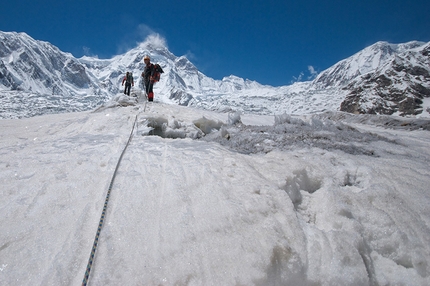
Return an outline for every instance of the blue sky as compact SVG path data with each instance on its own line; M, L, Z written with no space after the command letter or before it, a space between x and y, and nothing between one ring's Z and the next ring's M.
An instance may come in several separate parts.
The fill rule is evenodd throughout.
M413 40L430 41L430 1L360 0L330 0L326 1L316 0L297 1L245 0L188 1L160 0L155 1L131 0L122 1L100 0L39 0L3 1L0 11L0 30L23 32L38 40L47 41L79 58L85 54L106 58L125 52L144 40L151 33L157 33L166 40L169 50L177 56L185 55L206 75L216 79L232 74L274 86L287 85L299 79L308 80L312 71L319 72L345 58L378 41L400 43Z

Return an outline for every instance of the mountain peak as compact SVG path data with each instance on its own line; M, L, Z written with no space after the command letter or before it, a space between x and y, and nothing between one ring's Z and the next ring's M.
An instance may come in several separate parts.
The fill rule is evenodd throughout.
M422 108L422 97L430 97L429 86L430 78L428 70L429 64L430 44L414 41L402 44L392 44L382 41L366 48L320 73L314 81L276 88L232 75L216 80L206 76L185 56L177 57L168 50L166 40L158 34L152 34L127 52L109 59L101 59L90 57L75 58L70 54L61 51L50 43L34 40L25 33L7 32L0 32L0 90L16 95L10 106L25 101L29 108L37 109L41 105L42 113L46 113L46 101L56 101L57 108L47 110L79 111L89 109L106 101L124 90L121 83L126 71L132 72L134 76L134 89L138 94L142 87L142 80L140 76L145 67L143 56L150 55L151 62L160 64L164 71L160 81L153 87L158 101L217 110L233 110L258 112L262 114L272 114L276 112L315 112L331 109L339 109L349 92L354 91L354 95L360 96L360 92L369 87L383 94L382 90L388 90L388 78L392 84L409 82L405 95L410 97L417 96L415 107L409 104L404 114L417 114ZM346 110L362 111L357 105L358 97L353 96ZM300 102L308 102L306 108L300 109L293 106ZM324 95L327 104L321 104L320 95ZM384 109L384 114L389 114L392 109ZM23 95L29 97L22 100Z
M414 49L422 46L427 43L419 41L408 41L410 42L396 44L390 43L386 41L379 41L374 44L362 50L361 52L364 52L368 50L375 51L383 51L390 54L397 53L401 53L407 50Z
M392 44L385 41L379 41L372 45L367 47L348 58L341 61L322 72L313 80L312 85L317 89L322 89L330 87L339 87L347 85L353 80L358 77L374 71L392 59L396 55L422 46L426 43L417 41L413 41L401 44Z
M397 114L402 116L409 115L417 115L427 111L424 102L424 98L430 97L430 56L427 50L430 43L426 44L421 42L414 41L403 44L392 45L394 51L390 57L379 65L373 70L366 74L358 77L351 81L343 90L350 91L341 105L341 110L354 113L388 114L386 115Z

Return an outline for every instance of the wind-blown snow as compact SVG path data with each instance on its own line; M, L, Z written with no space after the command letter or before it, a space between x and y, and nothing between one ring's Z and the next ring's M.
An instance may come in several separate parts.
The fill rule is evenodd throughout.
M26 119L0 120L0 182L1 186L0 217L0 285L76 285L82 282L108 187L118 159L128 139L134 121L137 115L137 127L119 168L113 187L90 278L90 285L430 285L430 217L429 120L377 116L361 116L332 112L299 117L286 115L265 116L218 113L159 103L145 104L119 97L95 111L40 116Z

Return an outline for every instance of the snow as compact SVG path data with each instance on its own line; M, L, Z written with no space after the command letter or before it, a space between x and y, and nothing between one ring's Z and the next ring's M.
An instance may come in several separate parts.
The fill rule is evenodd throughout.
M422 106L423 108L423 112L416 117L420 118L425 117L430 117L430 98L425 98L424 97Z
M89 285L430 285L430 149L429 120L368 115L360 116L336 112L296 116L281 114L275 116L234 113L221 113L160 103L145 103L117 95L112 101L93 111L37 116L31 118L0 120L0 182L1 186L0 217L0 285L78 285L82 282L108 189L118 160L136 120L136 126L115 178L89 281Z

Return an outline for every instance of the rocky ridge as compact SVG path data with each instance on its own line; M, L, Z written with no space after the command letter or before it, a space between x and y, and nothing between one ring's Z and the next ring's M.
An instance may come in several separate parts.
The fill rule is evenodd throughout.
M423 104L425 99L430 97L430 43L398 53L393 54L385 64L378 66L375 70L355 78L348 84L343 87L343 90L347 91L347 96L340 106L340 110L352 113L367 114L382 114L389 115L396 114L401 116L410 115L418 115L424 112L429 113L429 107L424 108Z

